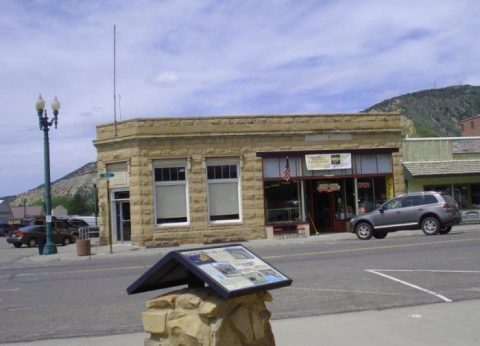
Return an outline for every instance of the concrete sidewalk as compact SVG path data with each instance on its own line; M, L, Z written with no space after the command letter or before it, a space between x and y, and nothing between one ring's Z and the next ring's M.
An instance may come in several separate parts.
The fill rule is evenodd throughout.
M307 345L348 346L352 345L359 346L405 346L448 346L454 345L471 346L480 345L480 330L477 325L480 318L480 300L451 303L445 303L390 309L378 311L367 311L270 321L271 322L277 346ZM122 346L143 345L148 334L142 333L133 333L108 336L58 339L21 343L22 346L58 346L62 345L81 346L85 345L96 346ZM18 342L4 345L19 346Z

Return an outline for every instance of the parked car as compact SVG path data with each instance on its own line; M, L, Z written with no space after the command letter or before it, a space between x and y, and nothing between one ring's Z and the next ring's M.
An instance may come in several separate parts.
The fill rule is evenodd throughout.
M25 218L21 220L21 224L22 226L39 225L43 225L45 222L45 218L43 217L33 217L29 218Z
M16 227L7 223L1 223L0 226L0 236L1 236L5 237L10 235L16 228Z
M70 224L68 220L69 219L65 219L56 217L52 217L52 221L53 227L57 229L61 229L71 234L75 237L78 237L79 232L78 231L79 226L75 223ZM45 217L35 217L31 218L25 219L22 220L22 224L25 226L36 225L45 225Z
M449 233L453 225L458 224L461 220L461 215L457 203L449 194L430 191L428 192L420 192L410 193L388 200L376 210L365 214L354 217L350 221L349 231L355 233L359 239L364 240L370 239L372 236L378 239L385 238L389 232L404 230L421 229L425 235L445 234Z
M20 228L7 238L7 243L13 244L15 247L19 248L24 244L30 247L34 247L40 244L45 244L46 240L46 227L43 225L33 225ZM68 245L74 242L75 238L70 232L66 230L61 228L57 228L54 226L52 230L52 240L55 244Z
M81 219L75 218L70 218L66 220L66 221L69 226L73 228L88 227L89 225L87 222Z

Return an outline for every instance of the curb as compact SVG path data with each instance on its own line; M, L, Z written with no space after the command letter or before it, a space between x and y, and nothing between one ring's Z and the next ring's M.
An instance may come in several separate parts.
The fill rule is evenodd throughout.
M91 247L91 255L83 256L77 256L76 244L72 244L64 247L57 247L58 254L47 255L39 255L38 252L21 258L15 262L20 264L41 263L48 263L62 261L81 261L106 258L112 258L136 256L163 255L171 251L182 249L207 247L213 244L184 244L173 247L149 248L128 244L112 244L112 253L110 253L110 246L99 246L98 242L94 242ZM315 235L308 237L301 238L269 239L260 239L243 242L237 242L247 247L254 248L275 247L280 246L310 244L330 242L335 242L351 240L357 240L356 234L343 232L341 233L331 233ZM418 230L409 230L389 233L386 239L400 237L424 236L422 232ZM451 233L480 230L480 224L464 224L455 226Z

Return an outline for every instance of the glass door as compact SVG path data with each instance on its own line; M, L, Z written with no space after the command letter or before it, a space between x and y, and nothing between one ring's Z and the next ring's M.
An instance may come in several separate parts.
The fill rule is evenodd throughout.
M317 182L315 188L316 189L314 198L315 222L319 232L328 232L345 231L345 215L344 180L323 180Z
M333 193L333 199L335 214L334 227L334 231L341 232L346 230L346 224L354 215L355 206L354 195L354 184L353 179L343 179L338 181L340 189Z
M117 224L116 231L117 241L123 242L131 240L131 233L130 210L130 205L129 201L116 201L116 226Z
M322 192L316 191L315 196L314 204L315 208L315 223L317 228L319 232L331 232L333 229L332 204L333 199L331 194L326 192Z

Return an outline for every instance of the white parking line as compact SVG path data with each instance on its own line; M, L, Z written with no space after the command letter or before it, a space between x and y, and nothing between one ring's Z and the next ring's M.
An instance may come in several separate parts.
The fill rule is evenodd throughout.
M11 307L6 309L6 311L11 312L18 311L29 310L33 310L33 307L29 306L21 306L17 307Z
M14 275L17 277L31 276L42 275L48 275L52 273L48 272L38 272L36 273L18 273Z
M402 280L396 278L392 276L384 274L378 271L374 270L368 270L368 269L365 271L375 274L389 279L402 284L419 290L424 292L435 296L440 299L444 300L446 302L452 302L452 300L442 295L437 293L421 287Z
M0 292L17 292L21 290L21 288L13 288L9 289L0 289Z
M304 287L292 286L290 287L286 287L283 289L298 290L312 291L329 292L348 293L363 294L384 295L397 296L401 294L399 293L382 292L374 291L352 290L335 289L317 288L310 288Z
M374 271L389 272L424 272L443 273L479 273L480 275L480 271L466 270L429 270L425 269L412 270L392 269L369 269Z
M460 289L462 291L479 292L480 292L480 288L474 287L470 288Z

